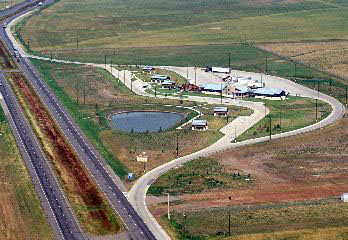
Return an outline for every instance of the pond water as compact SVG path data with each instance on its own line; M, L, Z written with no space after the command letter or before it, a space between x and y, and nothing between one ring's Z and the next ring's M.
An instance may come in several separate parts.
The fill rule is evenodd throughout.
M163 131L175 125L181 121L185 116L181 114L172 112L143 111L136 112L127 112L115 114L111 116L111 121L114 128L127 132L136 132L140 133L145 132L159 132L161 128L162 132Z

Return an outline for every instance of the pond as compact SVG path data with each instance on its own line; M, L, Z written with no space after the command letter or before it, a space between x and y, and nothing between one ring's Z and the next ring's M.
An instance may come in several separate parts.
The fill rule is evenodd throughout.
M133 112L124 112L115 114L111 116L111 121L114 128L127 132L136 132L140 133L149 132L156 132L163 131L178 124L181 120L185 118L185 115L183 114L171 112L146 111L145 111L137 111Z

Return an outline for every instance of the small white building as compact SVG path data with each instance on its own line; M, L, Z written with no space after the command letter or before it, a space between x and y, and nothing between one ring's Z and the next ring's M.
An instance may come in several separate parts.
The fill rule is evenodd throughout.
M341 196L341 201L347 203L348 201L348 193L342 193Z
M215 107L214 110L214 116L227 116L228 114L228 108L226 107Z
M192 123L192 130L196 130L203 131L207 130L208 128L207 120L193 120Z

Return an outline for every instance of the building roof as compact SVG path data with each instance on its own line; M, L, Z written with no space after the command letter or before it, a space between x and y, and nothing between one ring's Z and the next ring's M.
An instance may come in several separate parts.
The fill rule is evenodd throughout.
M152 79L166 80L170 78L166 75L160 75L156 74L158 75L152 75L151 78Z
M263 88L259 88L254 90L255 95L256 94L263 95L279 95L284 92L284 91L280 89L270 88L265 87Z
M215 67L211 67L211 71L213 72L222 73L229 73L230 69L229 71L229 68Z
M145 66L144 65L143 70L153 70L155 68L151 66Z
M193 126L206 126L207 124L207 120L193 120L192 123Z
M236 86L236 90L238 90L235 92L242 93L246 93L251 92L253 91L249 88L245 86Z
M204 90L220 91L226 88L226 85L224 84L207 84L203 86Z
M174 82L170 80L166 80L162 82L162 85L170 85L174 84Z
M228 112L228 108L226 107L215 107L214 110L214 112Z

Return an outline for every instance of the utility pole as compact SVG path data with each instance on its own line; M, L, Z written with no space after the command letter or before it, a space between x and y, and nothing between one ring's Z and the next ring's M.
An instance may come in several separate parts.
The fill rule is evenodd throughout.
M79 46L79 38L77 34L76 36L76 47L78 50Z
M269 116L269 123L270 137L270 141L272 140L272 136L271 138L272 134L272 129L271 116Z
M197 68L195 66L194 71L194 77L195 85L197 85L196 80L197 80L196 71Z
M106 61L107 55L104 55L104 59L105 67L106 70L106 63L107 65Z
M83 85L83 103L85 106L85 101L86 97L85 88L87 82L86 79L86 75L85 78L85 83Z
M223 85L221 83L221 88L220 99L222 105L222 95L223 89Z
M268 57L266 57L266 61L265 64L266 62L265 67L265 71L267 75L268 73Z
M76 96L77 106L79 103L79 91L78 78L76 80Z
M319 91L320 93L319 86L319 79L317 79L317 86L318 98L319 100Z
M330 78L330 97L332 93L332 78Z
M177 131L176 138L176 156L178 159L179 155L179 134Z
M229 57L229 73L231 73L231 52L228 53Z
M298 76L297 75L297 63L294 63L294 67L295 71L294 77Z
M228 226L228 234L231 235L231 215L229 210Z
M53 54L52 53L52 49L50 53L51 62L52 62Z
M316 123L318 120L318 99L316 99L316 105L315 103L316 109Z
M186 77L188 80L188 71L189 67L187 67L187 69L186 73L187 77Z
M133 94L132 86L133 78L131 76L130 83L131 87L131 91Z
M110 69L111 73L113 72L113 68L112 70L113 64L113 60L111 58Z
M115 64L116 62L116 54L114 49L113 54L113 58Z
M170 195L168 192L168 218L170 221Z
M282 131L281 126L282 128L282 121L281 123L282 119L282 113L280 109L280 126L279 124L280 128L280 133Z
M125 80L125 72L127 71L123 70L123 74L124 72L123 77L124 81L124 85L126 85Z

